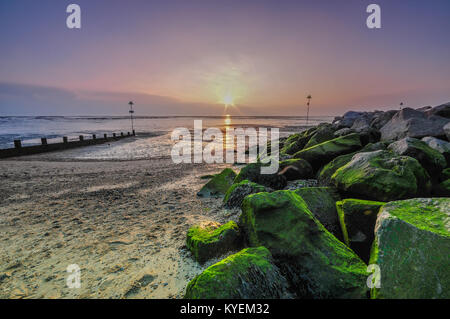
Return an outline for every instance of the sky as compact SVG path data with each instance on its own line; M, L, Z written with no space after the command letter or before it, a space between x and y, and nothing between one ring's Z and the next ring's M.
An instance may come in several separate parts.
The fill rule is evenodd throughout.
M339 115L348 110L377 110L397 109L400 102L413 108L450 102L450 42L447 37L450 26L450 0L298 0L292 1L238 0L184 0L178 1L126 0L0 0L0 115L127 115L129 100L135 101L136 115L270 115L303 116L306 111L306 96L312 94L310 115ZM81 8L81 29L69 29L66 25L66 6L76 2ZM368 29L366 8L371 2L381 6L381 29Z

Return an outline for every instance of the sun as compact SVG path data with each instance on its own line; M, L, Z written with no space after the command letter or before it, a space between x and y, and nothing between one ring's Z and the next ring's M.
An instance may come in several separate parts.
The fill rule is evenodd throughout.
M233 96L229 93L227 93L222 99L222 103L226 106L234 106L234 100Z

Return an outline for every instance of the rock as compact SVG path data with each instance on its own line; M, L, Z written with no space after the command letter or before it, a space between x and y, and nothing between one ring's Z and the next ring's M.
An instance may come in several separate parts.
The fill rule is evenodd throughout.
M304 148L304 147L309 140L315 132L316 128L315 127L307 130L303 132L294 134L288 137L284 143L283 149L282 147L280 151L281 154L285 153L291 155L292 155Z
M439 152L445 157L447 164L447 166L450 166L450 142L449 142L439 139L432 137L426 137L422 138L423 143L424 142L430 147Z
M381 133L377 130L373 128L369 127L365 127L365 128L355 130L360 136L361 143L362 145L366 145L370 143L375 143L379 142L381 137Z
M309 162L312 166L314 170L316 170L336 157L345 154L350 153L360 148L361 148L361 144L360 139L358 134L354 133L349 135L341 137L336 138L326 142L319 144L307 149L302 150L294 154L294 158L301 158Z
M226 168L219 174L215 175L209 182L205 184L202 188L197 194L197 196L204 197L217 196L224 195L228 189L233 183L236 176L236 174L231 168Z
M450 142L450 123L446 124L444 127L444 131L448 141Z
M343 128L341 129L340 129L334 132L334 136L337 137L344 136L355 132L352 129L348 128Z
M304 147L304 148L308 148L313 146L330 140L335 138L334 134L334 130L331 125L332 124L324 123L326 124L319 125L317 129L313 135L311 137Z
M399 155L408 156L412 157L418 160L421 165L426 169L431 177L437 177L440 172L446 167L446 160L444 156L439 152L435 150L430 147L424 142L414 138L407 137L389 145L388 149L395 153Z
M245 196L255 193L272 191L271 189L256 183L251 182L247 180L244 180L236 184L233 184L228 190L224 198L224 203L226 208L240 208L243 200Z
M336 170L350 162L354 155L360 152L367 152L386 149L388 143L379 142L373 144L369 143L359 151L348 154L342 155L337 157L322 168L323 169L319 172L318 179L319 185L324 186L332 185L331 180L332 175L336 172Z
M283 189L286 185L286 178L278 173L270 174L261 174L261 167L267 164L263 164L260 162L255 163L251 163L242 168L239 174L235 177L234 183L238 183L244 180L248 180L255 183L275 189Z
M431 189L431 185L429 175L416 159L406 156L395 155L388 151L377 151L371 152L359 153L353 156L351 161L339 169L332 175L331 179L335 186L342 192L348 195L370 200L385 201L415 197L419 195L428 195Z
M450 120L436 115L427 116L426 113L408 108L404 108L393 116L391 120L380 129L382 140L398 140L406 137L421 138L428 136L441 137L445 136L444 127Z
M309 187L317 187L318 185L318 181L315 179L310 179L306 180L301 180L289 181L287 182L287 186L283 189L286 190L296 190L300 188Z
M334 126L339 129L347 127L348 128L352 127L355 121L359 118L364 115L364 112L347 111L342 117L340 117L336 118L333 122Z
M288 160L284 160L279 163L279 175L283 175L286 179L288 181L296 180L301 179L308 179L313 177L313 169L311 165L305 160L301 159L290 159Z
M339 216L339 220L344 239L344 243L348 245L364 262L368 263L370 256L370 252L374 237L374 230L377 217L379 210L386 203L382 202L353 199L345 199L336 203L337 212Z
M244 230L248 243L252 246L264 245L272 254L277 264L290 283L298 298L365 298L367 289L366 284L366 266L358 256L329 232L325 228L313 215L302 198L298 195L291 191L278 191L271 193L260 193L247 196L243 201L240 222Z
M188 285L186 289L185 299L270 299L289 298L288 288L288 284L286 280L280 273L278 267L274 264L270 252L264 247L258 247L256 248L247 248L209 267L191 281Z
M443 104L430 109L431 110L427 110L427 115L435 115L443 117L450 119L450 101L449 103Z
M223 225L212 222L202 225L193 226L188 230L186 241L186 245L198 262L202 263L211 258L236 249L241 245L239 228L235 222L231 221Z
M312 213L322 224L325 228L337 238L342 241L343 238L340 225L336 208L336 202L340 200L340 196L336 189L331 187L305 187L293 191L302 198L306 202L307 206Z
M378 265L381 273L381 288L374 288L371 292L372 298L400 299L434 299L439 298L450 299L450 277L448 272L450 268L450 198L416 198L411 200L389 202L382 208L377 220L375 230L375 238L369 263Z
M370 124L370 127L375 128L373 129L379 130L392 119L392 117L399 111L394 110L390 110L390 111L383 112L379 112L375 114Z
M445 180L436 186L433 190L434 195L442 197L450 197L450 178L446 180Z

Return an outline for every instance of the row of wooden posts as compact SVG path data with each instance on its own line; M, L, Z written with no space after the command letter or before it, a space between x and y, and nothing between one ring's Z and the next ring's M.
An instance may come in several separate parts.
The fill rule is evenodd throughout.
M21 140L14 140L14 147L16 148L20 148L22 147L22 143ZM120 133L120 137L131 136L135 136L135 130L133 130L132 133L129 132L128 131L126 136L123 132ZM47 138L43 137L42 139L41 137L41 145L48 145L48 143ZM67 136L63 136L63 143L69 143L68 138ZM80 135L79 137L79 141L81 142L84 141L84 135ZM108 139L108 135L106 133L103 135L103 139L107 140ZM93 140L96 140L97 138L96 134L93 134L92 137ZM114 138L118 137L115 132L112 134L112 138Z

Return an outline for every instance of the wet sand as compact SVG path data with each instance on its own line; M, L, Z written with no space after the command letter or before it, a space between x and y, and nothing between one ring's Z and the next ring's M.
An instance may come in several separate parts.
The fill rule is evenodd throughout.
M220 199L200 199L195 195L206 181L201 176L217 173L228 165L182 164L173 164L170 158L129 161L72 161L55 159L54 153L0 160L0 298L181 298L188 282L205 268L221 258L212 260L202 266L196 263L185 246L186 232L191 225L211 220L221 222L238 219L238 212L222 209ZM68 288L66 282L68 275L67 266L71 264L77 264L81 269L81 288Z

